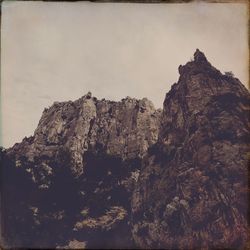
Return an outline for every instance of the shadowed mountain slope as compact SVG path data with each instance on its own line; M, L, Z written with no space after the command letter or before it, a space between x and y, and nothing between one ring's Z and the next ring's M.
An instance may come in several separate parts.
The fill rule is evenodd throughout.
M248 165L249 155L249 93L241 83L236 78L222 74L209 63L203 53L197 50L194 55L194 61L189 62L184 66L179 67L180 77L178 83L174 84L164 100L163 115L158 141L152 148L144 161L137 187L133 194L132 204L133 224L133 234L136 244L143 248L165 248L169 249L176 248L233 248L245 245L247 238Z

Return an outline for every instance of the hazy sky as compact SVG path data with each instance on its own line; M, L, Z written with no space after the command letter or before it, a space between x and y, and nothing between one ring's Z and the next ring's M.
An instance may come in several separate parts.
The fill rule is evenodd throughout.
M213 65L222 71L232 71L246 86L248 81L247 4L208 4L202 3L180 4L153 4L66 2L18 2L10 1L2 4L1 51L1 87L2 129L1 144L8 147L22 140L23 137L32 135L37 125L44 107L48 107L55 101L75 100L89 91L96 97L117 100L127 96L139 98L147 97L152 100L156 107L162 107L165 94L178 79L178 66L190 60L196 48L202 50Z

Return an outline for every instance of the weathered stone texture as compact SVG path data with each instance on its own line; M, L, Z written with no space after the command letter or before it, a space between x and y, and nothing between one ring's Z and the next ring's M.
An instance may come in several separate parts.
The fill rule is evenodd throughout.
M138 100L128 97L118 102L97 99L89 93L75 101L56 103L44 111L33 136L7 150L7 154L14 163L13 173L23 170L28 178L19 178L20 174L14 177L21 183L13 185L10 179L6 179L6 187L14 187L11 194L14 199L7 200L12 207L15 198L21 200L18 204L23 210L12 209L8 218L11 223L23 225L22 217L29 207L37 208L30 219L30 213L25 216L32 221L30 234L35 247L43 234L42 243L44 247L55 246L98 248L102 243L105 247L155 249L188 249L243 248L247 242L248 228L247 221L249 141L249 128L250 95L248 91L239 81L230 74L223 74L212 66L201 51L196 50L194 60L179 68L180 78L166 95L163 106L163 111L155 109L152 103L147 99ZM18 195L20 185L31 180L33 195ZM63 229L56 242L44 225ZM51 212L51 204L55 204L54 212ZM9 231L16 235L11 226ZM5 211L9 213L7 204Z
M247 239L247 228L248 172L247 168L249 156L249 104L250 100L248 92L238 79L222 74L209 63L202 52L196 50L194 60L179 68L180 76L178 83L174 85L165 98L164 105L162 123L157 144L150 150L149 154L145 159L137 185L132 198L133 234L136 244L143 248L165 248L169 249L176 248L214 248L218 247L229 248L244 246Z
M161 110L156 110L151 101L145 98L138 100L128 97L119 102L103 100L99 101L89 93L75 102L71 102L54 103L49 109L45 109L43 113L33 137L24 140L10 149L10 154L14 154L17 158L20 156L26 156L31 163L36 158L52 158L58 153L59 149L67 150L70 152L72 163L72 171L76 176L80 176L84 170L84 153L89 150L97 152L99 150L105 151L108 155L121 157L123 160L127 160L137 158L141 158L146 154L148 147L155 143L158 138L159 125L161 114Z

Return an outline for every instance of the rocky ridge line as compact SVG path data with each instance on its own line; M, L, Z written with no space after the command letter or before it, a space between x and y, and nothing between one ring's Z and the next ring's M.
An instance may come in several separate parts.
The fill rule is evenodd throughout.
M118 156L125 160L137 158L141 158L146 154L148 147L155 143L158 138L159 123L161 115L161 109L156 110L151 101L145 98L138 100L128 97L119 102L109 101L104 99L98 100L89 93L74 102L70 101L61 103L55 102L49 109L45 109L33 136L29 138L25 138L21 143L15 145L9 151L9 153L16 156L18 161L18 156L25 157L31 162L36 158L42 158L47 159L52 158L57 154L59 150L66 150L70 152L71 160L72 164L71 168L74 175L79 177L84 171L84 153L88 151L103 151L112 156Z
M163 111L154 109L153 105L148 99L137 100L129 97L117 102L98 100L89 93L81 98L73 102L54 103L49 109L45 109L33 136L24 140L7 151L7 157L11 160L4 176L6 180L5 186L8 190L4 209L9 225L10 242L28 243L34 247L38 244L43 247L80 245L88 248L113 247L152 249L232 248L245 246L248 234L247 213L248 184L247 171L249 156L249 113L250 94L236 77L221 72L212 66L201 51L196 50L193 60L179 67L180 78L165 96ZM50 230L60 232L56 238L50 236ZM19 227L26 228L18 238ZM13 176L13 180L8 179L7 176Z
M164 103L162 119L158 142L152 148L144 161L137 185L132 197L133 235L136 245L142 248L180 249L205 248L235 248L246 245L248 232L247 218L249 141L250 121L249 123L250 99L249 93L237 78L223 74L212 66L201 51L197 50L194 55L194 60L179 68L180 76L178 83L174 84L166 96Z

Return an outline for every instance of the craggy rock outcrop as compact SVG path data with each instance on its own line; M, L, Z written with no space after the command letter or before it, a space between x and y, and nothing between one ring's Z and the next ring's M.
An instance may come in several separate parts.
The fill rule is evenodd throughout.
M162 111L155 109L151 101L145 98L138 100L128 97L117 102L96 99L89 93L74 102L55 103L49 109L45 109L33 136L25 139L20 143L7 150L7 156L12 160L15 167L24 172L26 177L32 182L32 195L25 199L23 210L29 211L26 220L30 222L29 227L34 229L21 239L9 237L10 247L16 247L18 241L19 247L36 247L39 241L39 247L52 248L62 245L70 245L74 240L85 243L87 247L98 248L102 247L109 248L115 246L133 247L129 221L131 209L130 205L131 195L141 167L141 159L147 154L147 149L157 141ZM18 207L22 204L15 205L10 201L20 200L23 194L19 195L18 188L22 189L22 181L29 183L27 179L17 180L19 187L11 193L9 203L5 202L6 206L5 213L6 217L13 218L5 224L16 223L14 218L19 212L14 209L9 215L8 206ZM17 234L9 227L5 234L9 235ZM58 231L56 239L50 229ZM6 181L5 186L10 186L14 183ZM76 227L85 220L84 227ZM121 212L114 213L114 208L119 208ZM87 215L81 216L84 210L88 211ZM18 220L16 224L24 225ZM107 219L107 228L104 224ZM95 222L95 227L90 226ZM127 233L125 238L123 232Z
M108 101L104 99L99 101L95 97L91 97L91 93L87 94L74 102L70 101L69 102L55 103L49 109L45 109L33 137L25 138L22 143L16 144L10 149L9 154L15 155L17 159L25 156L31 163L36 158L42 158L47 159L52 158L62 149L70 152L71 162L71 168L74 175L79 177L84 171L84 153L89 150L97 152L100 148L107 154L113 156L118 156L125 160L143 157L147 151L148 147L155 143L158 138L159 123L161 115L161 110L155 110L152 102L145 98L138 100L128 97L119 102Z
M1 231L2 237L1 241L6 248L121 248L180 249L237 248L244 247L247 240L248 227L247 222L247 203L248 187L247 168L249 156L249 126L250 94L233 74L223 74L210 64L203 53L197 50L194 55L194 60L179 68L180 78L166 95L163 110L156 110L148 99L137 100L128 97L118 102L98 100L89 93L76 101L54 103L51 108L45 109L33 136L25 139L8 150L0 150L1 172Z
M142 248L188 249L193 248L236 248L245 246L247 238L247 206L248 182L249 136L249 124L250 97L248 92L237 78L222 74L209 63L203 53L197 50L194 55L194 60L179 68L180 76L178 83L174 84L165 98L161 128L158 142L150 148L148 156L145 158L137 186L132 196L133 234L136 245Z

